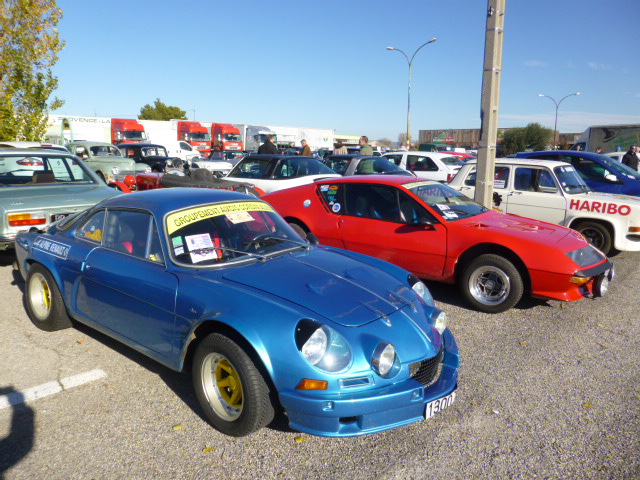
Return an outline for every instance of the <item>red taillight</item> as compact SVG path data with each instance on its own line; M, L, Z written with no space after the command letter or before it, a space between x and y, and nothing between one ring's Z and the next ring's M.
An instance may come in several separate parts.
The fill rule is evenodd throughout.
M451 182L456 175L456 173L449 173L447 176L447 182Z
M18 226L41 225L46 224L46 217L44 213L40 212L41 213L32 213L10 214L8 216L8 221L9 225L14 227Z
M42 160L32 159L27 158L16 161L17 165L28 166L43 166L43 164Z

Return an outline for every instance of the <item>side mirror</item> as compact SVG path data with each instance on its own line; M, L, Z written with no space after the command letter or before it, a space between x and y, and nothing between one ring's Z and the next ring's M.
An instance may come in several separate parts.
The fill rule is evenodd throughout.
M606 174L605 177L604 177L607 182L614 183L622 183L622 181L617 178L614 174Z
M308 234L307 232L306 238L309 243L313 245L317 245L319 244L319 240L317 236L311 232L309 232Z
M434 227L433 222L427 218L425 217L420 217L418 220L418 224L422 225L423 226L431 228Z

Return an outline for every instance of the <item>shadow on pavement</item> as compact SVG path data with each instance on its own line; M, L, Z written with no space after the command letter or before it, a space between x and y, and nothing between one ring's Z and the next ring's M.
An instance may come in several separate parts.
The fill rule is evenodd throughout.
M24 403L23 395L11 386L6 387L0 387L0 397L6 396L9 400L11 406L12 412L11 424L9 434L5 437L0 439L0 479L4 478L4 473L8 470L16 465L29 454L33 447L35 434L35 414L34 410Z

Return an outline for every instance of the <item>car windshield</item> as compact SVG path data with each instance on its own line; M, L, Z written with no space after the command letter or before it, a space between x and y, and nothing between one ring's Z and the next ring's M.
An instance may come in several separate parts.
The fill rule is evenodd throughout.
M443 157L440 159L445 165L454 166L460 166L464 164L465 163L460 157L456 156L446 156L448 157Z
M44 155L39 151L34 151L33 155L26 156L22 155L0 155L0 186L24 186L78 183L91 184L97 183L89 174L87 168L72 156Z
M578 194L590 191L590 189L572 165L564 165L560 166L554 167L554 172L562 188L567 194Z
M402 186L410 191L443 217L446 221L454 221L471 217L489 211L486 208L448 186L434 181L417 181L403 184Z
M628 166L605 155L598 155L598 159L605 164L610 168L620 174L625 176L636 180L640 180L640 172L637 171Z
M141 149L143 158L144 157L153 156L164 156L164 157L168 156L166 149L164 147L158 146L160 147L146 147Z
M102 145L98 146L91 146L89 150L93 156L117 156L121 157L122 155L119 149L114 146L106 145Z
M166 216L166 229L171 256L177 264L196 266L216 266L250 260L265 260L277 254L299 248L308 248L308 244L279 216L271 206L264 202L256 201L243 201L230 203L203 205L173 212Z
M374 158L367 158L361 159L356 168L355 172L357 175L372 174L381 174L404 175L414 176L411 173L403 169L385 157L376 157Z

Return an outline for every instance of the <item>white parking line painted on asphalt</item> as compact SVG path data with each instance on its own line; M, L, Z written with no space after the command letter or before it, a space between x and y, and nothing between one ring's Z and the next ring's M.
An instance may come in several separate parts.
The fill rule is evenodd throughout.
M6 408L23 403L35 400L58 393L65 390L98 380L107 376L106 372L100 369L96 369L84 373L63 378L59 381L52 381L33 387L24 390L13 392L7 395L0 396L0 409Z

